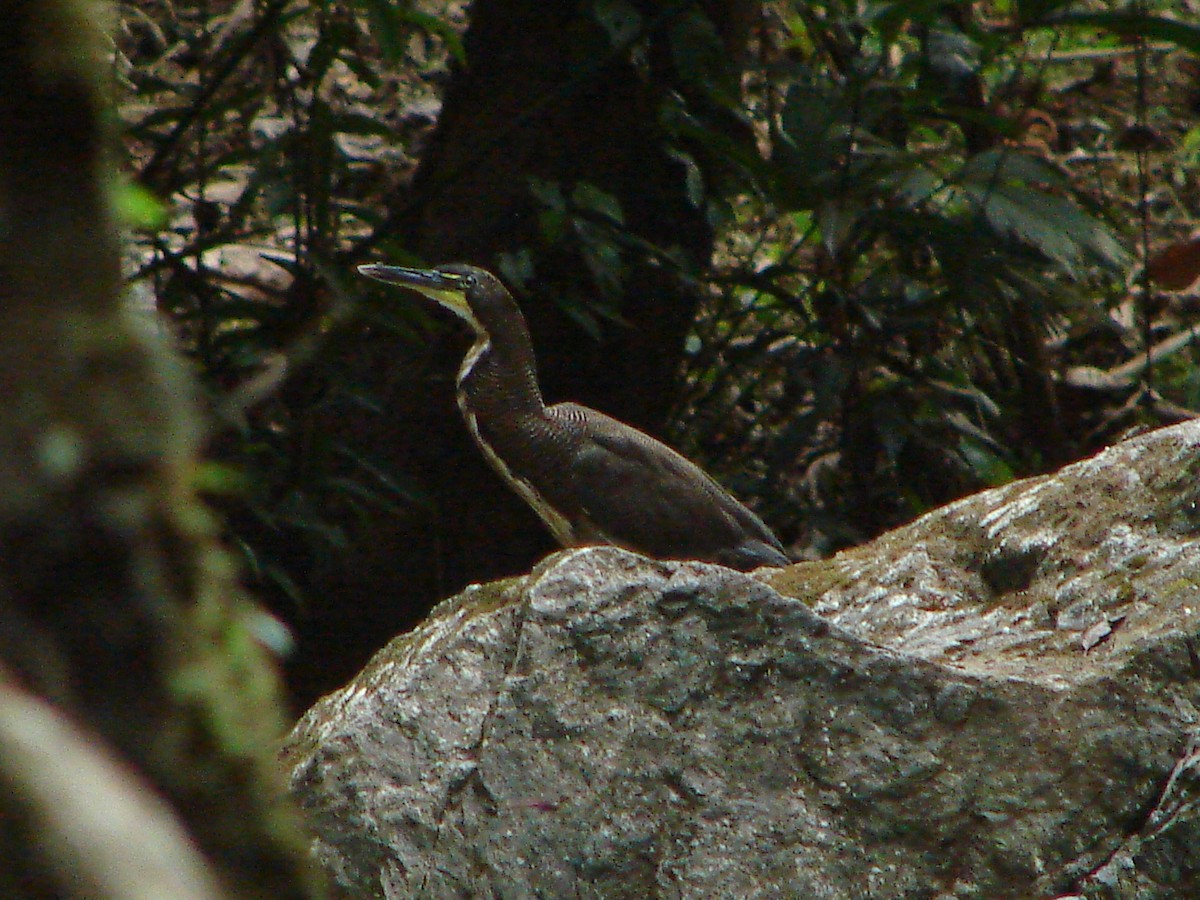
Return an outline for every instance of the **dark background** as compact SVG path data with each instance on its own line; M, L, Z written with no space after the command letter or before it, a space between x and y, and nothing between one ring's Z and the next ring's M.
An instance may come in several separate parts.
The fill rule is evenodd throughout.
M475 4L236 2L127 3L118 27L117 95L135 235L134 289L169 315L208 393L211 463L199 474L251 585L298 638L288 669L295 708L345 681L373 651L466 583L524 572L554 545L533 515L484 465L457 416L452 380L469 338L437 311L354 276L357 262L477 263L504 275L529 317L548 401L579 400L671 441L757 509L798 557L825 556L974 490L1059 466L1134 429L1191 416L1200 386L1187 336L1194 314L1196 181L1197 30L1157 17L1170 3L1114 11L1107 3L871 4L861 12L839 3L476 0ZM1148 366L1148 346L1173 350Z

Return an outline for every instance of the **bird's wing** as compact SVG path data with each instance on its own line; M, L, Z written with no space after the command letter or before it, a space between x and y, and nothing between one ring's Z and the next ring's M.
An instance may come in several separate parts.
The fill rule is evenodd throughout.
M575 461L572 493L581 507L579 511L595 528L595 537L661 558L706 558L741 568L788 562L778 542L763 522L693 463L661 443L631 427L601 413L572 404L559 404L546 410L549 415L573 422L580 438Z

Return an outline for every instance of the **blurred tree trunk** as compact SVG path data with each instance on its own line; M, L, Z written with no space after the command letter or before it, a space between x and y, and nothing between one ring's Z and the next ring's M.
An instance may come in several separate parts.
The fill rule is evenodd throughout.
M287 898L312 896L301 834L277 784L272 747L281 730L276 675L253 630L254 610L243 609L209 517L191 492L201 433L189 384L174 354L159 341L147 312L131 312L121 297L118 245L108 211L112 176L105 164L101 124L106 103L98 87L112 77L104 43L94 24L102 6L77 0L13 0L0 33L0 699L0 894L9 897L221 896ZM134 888L153 855L179 875ZM196 843L215 876L205 874L183 831ZM184 828L152 797L165 797Z
M501 256L525 251L533 263L530 291L519 298L529 319L547 401L579 400L655 433L672 403L683 343L700 297L685 277L667 267L637 262L624 274L617 311L624 325L602 321L598 340L578 325L555 300L571 291L593 301L602 296L580 254L541 235L531 179L558 186L565 197L584 181L617 199L631 234L671 251L685 275L706 268L714 245L705 203L689 195L688 170L670 150L661 112L668 97L698 98L693 73L681 71L673 43L700 12L724 47L720 65L734 78L759 3L739 0L698 4L645 0L634 1L637 42L647 50L639 65L632 61L630 47L615 46L590 0L475 0L465 41L466 61L451 80L439 121L412 188L392 212L397 238L432 264L463 260L499 271ZM434 354L438 380L418 385L388 374L398 348L385 338L363 349L355 365L381 387L386 412L337 421L371 448L433 489L433 507L426 522L387 525L372 533L351 578L312 593L336 599L306 629L306 648L326 661L344 659L344 669L324 665L300 691L310 697L350 676L363 656L398 629L417 620L437 600L470 583L525 571L555 545L533 513L485 465L463 426L453 398L453 381L469 337L454 329ZM345 656L348 635L360 645ZM399 295L396 302L419 302Z

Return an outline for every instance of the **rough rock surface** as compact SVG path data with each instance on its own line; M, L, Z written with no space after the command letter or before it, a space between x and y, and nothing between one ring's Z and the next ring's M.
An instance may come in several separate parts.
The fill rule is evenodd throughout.
M738 897L867 898L1200 897L1200 746L1194 740L1200 696L1200 423L1145 434L1057 473L970 497L833 560L748 576L706 564L652 562L610 547L576 550L551 557L526 578L473 587L439 607L422 626L388 645L350 685L319 702L297 726L286 749L294 793L312 816L317 857L353 895L367 897Z

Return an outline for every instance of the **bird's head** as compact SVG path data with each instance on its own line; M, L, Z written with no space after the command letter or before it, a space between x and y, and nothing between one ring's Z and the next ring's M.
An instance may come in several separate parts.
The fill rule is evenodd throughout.
M455 262L432 269L423 269L377 264L360 265L357 270L362 274L376 280L409 288L430 298L465 320L477 331L486 333L488 322L493 318L489 313L498 306L515 307L510 295L499 279L483 269Z

